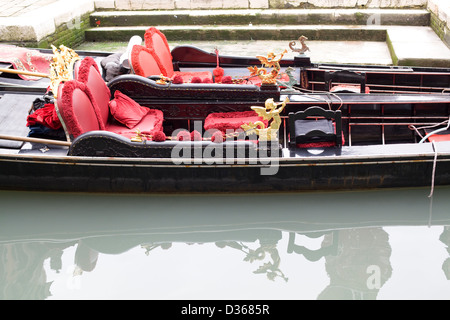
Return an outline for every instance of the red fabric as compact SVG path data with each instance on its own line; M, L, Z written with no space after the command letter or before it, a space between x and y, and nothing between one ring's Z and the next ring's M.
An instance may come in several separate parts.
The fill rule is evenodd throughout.
M162 131L155 131L157 132L153 133L152 137L152 141L155 141L160 142L165 141L167 137L166 136L164 132Z
M213 75L216 77L222 77L224 74L224 69L220 67L216 67L213 71Z
M159 58L160 68L164 76L172 78L174 72L172 62L172 57L169 45L166 38L164 34L154 27L149 27L146 31L144 35L144 39L145 47L154 51Z
M200 132L196 130L195 130L190 133L191 141L201 141L203 140Z
M99 109L88 87L83 83L76 80L71 80L64 83L60 99L61 107L58 103L58 107L67 129L69 133L75 138L85 132L93 130L105 130L105 126L101 120Z
M183 130L183 131L178 132L176 136L178 142L179 141L191 141L191 135L187 130Z
M139 129L141 133L148 135L155 135L159 132L163 132L163 113L161 110L153 109L148 109L148 112L136 126L132 129L130 129L121 123L117 121L113 121L107 124L105 130L116 133L125 137L130 138L136 136L136 131Z
M214 133L211 138L211 141L217 143L222 143L224 139L223 138L222 132L221 131L218 131L214 132Z
M446 141L450 141L450 134L434 134L430 136L429 135L428 140L431 142L437 142Z
M330 147L334 146L337 144L334 142L331 141L327 142L320 142L312 143L296 144L297 148L313 148Z
M176 83L191 83L194 77L198 77L202 80L199 82L205 82L205 78L211 79L212 83L212 73L208 71L196 72L190 72L174 71L172 57L169 45L165 36L161 31L154 27L150 27L150 28L146 30L144 37L145 46L151 53L159 68L164 76L170 78L174 80L176 76L181 76L183 82L180 82L177 78Z
M79 65L77 77L77 81L78 80L82 82L87 83L89 79L90 69L92 66L100 75L100 71L97 64L93 58L88 56L83 59Z
M303 143L296 144L297 148L314 148L331 147L336 146L336 142L334 141L324 141L322 142ZM345 143L345 138L343 134L342 135L342 145L346 144ZM335 123L332 124L335 126Z
M141 76L146 77L154 75L158 75L158 76L162 74L166 77L167 72L161 62L154 50L140 45L134 45L131 52L131 65L133 70L135 74Z
M38 109L27 117L27 126L31 126L33 125L40 124L52 129L56 130L61 128L61 123L56 112L54 104L45 104L42 108Z
M58 107L67 129L68 133L75 138L86 132L94 130L104 130L116 133L128 138L130 138L136 135L136 130L139 129L143 134L152 135L163 131L163 112L160 110L145 108L145 115L139 118L139 122L136 118L131 119L136 123L131 129L117 120L108 121L105 125L101 119L100 112L97 104L94 99L90 89L82 82L76 80L72 80L64 83L58 99ZM128 105L129 111L135 116L139 117L143 111L142 107L130 98L116 91L115 98L116 109L125 109ZM124 118L129 117L125 113Z
M225 76L223 77L221 82L224 84L232 84L233 82L231 76Z
M197 83L204 82L202 83L207 83L210 79L212 84L212 76L211 72L207 71L195 72L187 72L175 71L172 78L173 79L177 77L181 77L182 81L185 83L195 83L194 77L199 79L201 80Z
M360 93L361 89L360 85L353 85L342 84L334 86L330 89L330 92L334 92L338 91L345 90L357 93ZM370 93L370 88L366 86L365 89L365 93L368 94Z
M114 95L114 99L109 102L109 105L112 116L118 121L126 126L131 129L135 127L151 109L143 107L136 102L134 100L123 94L120 91L116 90Z
M240 125L246 124L250 122L254 123L258 121L262 121L267 128L268 124L268 121L259 116L255 111L251 110L252 111L235 112L213 113L209 114L205 119L204 129L206 130L215 129L220 130L225 135L227 130L235 130L242 129Z
M108 103L111 97L111 93L103 78L101 74L98 66L94 59L90 57L85 57L78 65L77 80L86 84L86 85L90 90L98 106L103 124L107 124L110 111L109 113L109 105Z
M182 84L184 82L182 76L180 75L175 75L172 80L172 83L177 84Z
M0 45L0 62L9 63L13 65L14 69L22 71L36 72L48 74L50 73L50 65L53 60L53 54L44 54L38 51L38 50L22 48L12 45ZM25 80L39 80L43 78L38 77L23 75L17 75L21 78Z

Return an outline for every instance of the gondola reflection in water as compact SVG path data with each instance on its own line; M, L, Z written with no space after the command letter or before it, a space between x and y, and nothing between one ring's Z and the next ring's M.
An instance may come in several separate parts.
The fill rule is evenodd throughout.
M408 289L412 282L402 282L408 273L398 260L411 260L421 272L413 277L419 299L443 299L448 286L450 258L448 254L450 222L448 188L438 187L431 199L427 197L429 189L395 189L349 192L211 195L125 195L25 192L1 191L2 210L0 231L1 281L1 299L193 299L300 299L402 299L412 294ZM431 247L425 240L430 236L434 237ZM422 244L415 248L413 238ZM413 228L411 238L405 231Z

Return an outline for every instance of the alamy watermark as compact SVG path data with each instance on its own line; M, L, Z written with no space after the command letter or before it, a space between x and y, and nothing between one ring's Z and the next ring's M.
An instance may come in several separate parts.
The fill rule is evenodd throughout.
M173 163L177 165L205 164L210 165L256 165L261 166L260 171L261 175L274 175L278 172L279 166L279 156L280 146L278 140L257 140L256 134L248 136L248 140L243 139L246 135L243 130L234 130L232 129L225 132L225 139L222 141L216 141L203 145L201 141L194 141L187 143L179 143L171 150L171 158ZM202 132L202 125L201 121L194 121L194 131ZM203 135L203 140L209 140L212 132L207 130ZM173 134L175 138L179 132L187 130L185 129L176 129ZM257 141L257 144L250 141Z
M381 288L381 270L379 266L377 265L369 265L366 270L367 274L370 274L366 281L367 288L371 290L373 289L377 289L377 290Z

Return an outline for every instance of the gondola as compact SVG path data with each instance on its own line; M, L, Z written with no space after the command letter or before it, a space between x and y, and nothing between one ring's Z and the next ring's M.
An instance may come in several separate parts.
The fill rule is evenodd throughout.
M450 83L450 70L425 68L379 67L315 65L301 52L292 60L282 58L282 53L253 58L220 56L191 46L181 46L168 51L167 39L155 28L149 28L144 45L134 44L128 54L130 70L106 79L107 67L94 55L75 56L73 63L68 63L61 50L53 50L55 57L51 76L43 90L30 86L5 85L0 88L1 124L10 131L1 135L0 189L96 192L164 193L183 192L278 192L316 190L341 190L446 185L450 184L450 133L449 129ZM44 105L54 105L49 119L61 125L60 129L32 132L24 125L30 114L35 121L37 111L29 113L30 106L38 99Z

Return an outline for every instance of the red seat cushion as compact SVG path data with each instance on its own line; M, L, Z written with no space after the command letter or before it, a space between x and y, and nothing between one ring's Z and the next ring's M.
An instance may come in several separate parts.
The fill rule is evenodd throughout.
M150 28L146 30L144 37L145 47L153 50L159 58L161 63L160 67L165 77L172 77L174 73L173 64L173 60L169 46L166 38L164 34L154 27L150 27Z
M76 80L71 80L64 83L57 100L58 110L65 125L67 132L71 137L75 138L84 133L89 131L100 130L105 130L119 134L128 138L135 136L138 128L144 134L151 135L159 131L163 131L163 112L155 109L146 109L127 97L132 102L121 104L121 111L124 112L123 107L132 105L131 110L136 115L128 117L133 120L132 129L110 116L108 121L105 125L101 119L99 109L91 91L84 83ZM121 116L126 118L126 115Z
M431 142L435 142L450 141L450 130L446 130L438 132L435 134L433 134L428 137L428 140ZM432 132L436 130L437 129L427 129L425 130L426 134L430 134Z
M117 90L114 94L114 99L110 101L111 115L112 113L114 119L106 125L106 130L122 135L128 138L136 135L137 130L144 134L152 135L158 131L163 131L163 112L160 110L143 107L129 97Z
M255 111L244 111L240 112L211 113L205 118L204 129L206 130L215 129L219 130L226 135L227 130L235 130L242 129L240 125L247 124L250 122L254 123L258 121L262 121L267 128L268 124L268 121L259 116Z
M190 72L174 71L173 64L173 59L171 53L170 48L168 44L167 39L161 31L154 27L150 27L150 28L146 30L144 37L145 47L151 51L156 62L163 75L172 79L177 75L180 75L182 78L184 83L188 83L191 82L192 78L198 76L203 83L205 79L210 79L212 82L212 73L208 71L194 72Z
M114 99L109 102L110 110L113 117L118 121L126 126L131 129L135 127L149 111L151 109L141 106L132 99L117 90L114 95Z
M148 113L143 117L139 123L138 123L131 129L116 121L112 121L106 125L106 130L119 134L128 138L135 136L138 128L142 134L152 135L158 132L163 132L163 113L161 110L153 109L149 109Z
M134 45L131 51L131 57L130 55L131 65L132 69L135 74L140 76L147 77L154 75L158 76L162 74L165 75L165 73L162 69L162 64L159 59L154 50L145 47L140 45Z
M76 76L78 81L85 83L90 90L96 102L100 112L101 118L104 124L106 124L108 120L109 114L109 107L108 103L111 97L111 93L102 76L99 69L97 64L93 58L88 56L83 59L79 65L77 69L78 69Z
M58 109L69 135L73 136L74 138L88 131L99 130L104 130L105 128L103 122L98 120L100 117L100 112L91 92L84 83L75 80L71 80L64 83L61 93L61 97L58 101Z

